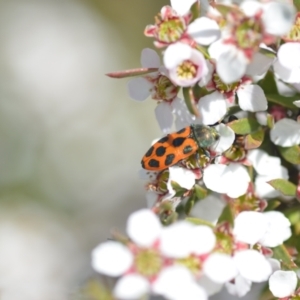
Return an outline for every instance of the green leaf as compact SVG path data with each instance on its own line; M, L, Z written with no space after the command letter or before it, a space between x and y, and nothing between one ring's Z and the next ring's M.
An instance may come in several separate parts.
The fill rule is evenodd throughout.
M299 100L300 96L298 94L294 96L286 97L283 96L278 94L274 94L274 92L272 93L265 93L267 100L271 102L293 110L297 110L298 109L293 103L294 101Z
M192 14L192 19L191 17L190 23L192 23L195 19L199 18L201 10L200 4L197 0L191 7L190 10Z
M262 143L264 139L265 132L263 128L262 128L258 130L249 134L245 137L245 149L249 150L252 149L258 148Z
M225 206L219 218L217 223L219 224L223 222L229 222L233 227L234 221L234 214L232 210L230 205L229 204Z
M268 182L272 187L278 191L280 191L283 195L290 196L295 196L296 194L296 189L297 189L296 185L289 181L284 179L273 179Z
M282 265L282 269L287 270L294 270L298 269L298 267L294 262L292 258L284 245L280 245L272 249L273 253L273 258L274 258L280 261Z
M203 188L203 187L196 184L195 183L194 188L196 196L198 199L199 200L203 199L207 196L208 192L207 189Z
M260 128L260 124L258 123L256 119L252 118L243 118L231 122L226 124L237 134L243 135L248 134L257 130Z
M268 93L272 94L273 93L278 93L276 82L275 82L273 73L270 71L268 71L266 75L263 79L258 82L258 85L263 89L265 94Z
M275 58L276 56L276 54L272 51L265 48L259 48L259 53L260 53L266 56L271 58Z
M199 113L195 103L195 99L194 95L193 90L192 88L183 88L183 94L185 102L190 113L196 116L199 116Z
M283 158L287 161L293 164L300 164L300 147L297 145L295 145L291 147L282 147L278 146L278 149Z
M293 2L295 7L298 13L300 10L300 0L294 0Z
M135 68L137 69L132 69L120 71L118 71L105 74L109 77L114 78L123 78L130 77L139 76L155 72L159 71L158 70L158 68Z
M189 218L184 219L196 225L204 225L208 226L212 228L214 228L214 225L211 223L205 220L197 218L191 217L187 217Z
M226 114L224 118L225 118L232 115L236 114L236 113L241 111L241 108L237 105L233 105L235 106L232 106L228 109Z
M188 215L189 215L195 204L197 202L196 195L193 193L189 198L186 203L185 206L185 214Z
M271 211L278 207L281 203L279 200L275 199L271 199L267 201L267 206L265 210L263 211Z
M171 185L175 192L176 192L175 197L179 197L183 196L183 194L187 192L187 189L181 187L177 182L173 181L171 181Z
M274 122L275 124L274 117L272 115L268 114L267 115L267 125L271 130L274 126Z

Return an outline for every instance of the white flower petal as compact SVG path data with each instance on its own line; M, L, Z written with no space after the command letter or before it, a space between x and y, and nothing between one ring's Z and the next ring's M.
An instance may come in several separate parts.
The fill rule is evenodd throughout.
M200 17L202 18L198 18L188 26L188 34L198 43L202 45L209 45L213 42L220 38L220 31L219 26L215 20L210 19L206 17Z
M241 276L245 277L245 278L254 282L259 282L266 281L270 275L272 271L271 265L262 254L255 250L248 249L250 250L245 250L238 252L234 255L234 260L239 271Z
M261 87L255 84L251 84L249 85L245 85L238 89L237 93L239 105L243 111L249 111L253 112L266 110L268 106L267 100L265 95L264 92Z
M203 176L203 180L207 188L208 188L216 192L221 193L221 194L226 193L229 180L230 180L227 175L227 166L225 165L220 165L212 164L210 165L204 169Z
M254 168L257 173L261 175L265 175L274 174L274 169L276 169L281 166L281 162L279 157L272 156L268 155L268 153L260 149L255 149L250 151L249 151L247 156L248 160L252 163Z
M183 258L191 254L193 245L192 246L192 241L195 237L193 233L194 225L186 221L180 221L162 229L159 247L160 247L161 252L165 255L169 257L178 258Z
M217 122L224 117L227 111L227 106L226 101L223 95L216 91L211 94L202 97L198 103L198 108L200 115L201 122L206 125L210 125L215 123Z
M295 10L293 5L281 2L270 2L264 4L263 8L264 12L262 15L262 19L264 23L266 32L273 35L279 36L287 34L291 28L295 19Z
M110 276L119 276L126 272L132 265L133 261L133 256L126 246L123 245L118 242L112 241L108 241L101 244L96 247L92 252L92 266L94 270L100 273Z
M267 218L263 214L259 212L249 211L243 211L235 218L234 225L233 233L235 236L236 240L247 243L253 245L259 241L263 237L267 230L268 226L268 222Z
M249 280L245 278L240 275L236 275L238 276L234 279L234 282L226 282L225 285L229 293L235 296L242 297L246 295L250 290L252 285L252 282Z
M204 261L203 266L203 271L206 276L212 280L218 283L224 283L231 280L232 279L237 275L237 270L233 260L231 256L221 253L213 253Z
M205 290L208 296L211 296L217 293L222 289L223 285L222 283L217 283L211 280L211 279L204 275L202 275L198 281L198 282Z
M194 280L194 279L191 273L188 269L181 265L174 265L169 267L165 267L159 274L156 280L154 281L152 286L153 292L160 295L169 296L169 294L174 288L178 289L177 292L180 292L180 288L185 290L186 284L191 284Z
M222 123L214 127L216 128L216 129L219 133L220 137L214 148L214 152L215 151L218 153L222 153L229 149L232 145L235 139L235 134L233 130L228 126L226 126L226 125Z
M246 72L246 74L253 77L254 76L262 75L263 74L268 71L274 60L274 58L272 57L270 57L258 52L257 51L254 55L252 60L247 67ZM245 2L249 2L251 1L247 1Z
M132 78L128 83L128 91L129 95L133 100L142 101L146 100L150 95L150 91L152 87L152 84L144 78L142 77Z
M127 227L126 229L129 236L134 242L141 246L147 247L152 245L158 238L162 227L160 222L157 216L149 209L142 209L135 212L130 215L127 221Z
M271 169L275 172L273 174L265 175L260 175L256 176L255 182L255 186L256 194L261 198L272 198L281 196L280 192L276 190L269 184L267 182L273 179L283 178L284 179L288 179L288 173L286 168L282 166L280 166L276 168Z
M156 119L160 127L160 128L164 134L172 132L171 131L173 120L172 108L170 104L170 103L163 101L159 103L158 104L155 109L155 113Z
M132 300L139 299L148 293L150 289L150 285L148 281L143 277L137 274L129 274L119 279L115 286L113 291L114 295L117 299Z
M208 253L214 249L216 243L216 239L215 235L213 231L210 227L202 225L198 225L200 226L196 226L192 229L193 233L192 231L193 238L191 240L191 252L197 255L207 254Z
M288 83L299 83L300 81L300 68L296 68L290 69L286 68L280 64L279 60L277 58L273 64L273 66L275 75L284 81Z
M295 100L297 101L293 101L293 103L296 107L300 107L300 100Z
M186 1L178 0L170 0L171 5L174 10L180 15L184 15L189 11L191 7L196 1L197 0L184 0Z
M232 163L227 166L227 171L228 175L227 180L228 180L227 189L226 193L229 197L236 198L246 193L249 185L250 179L249 173L248 173L246 168L242 165L237 163Z
M269 288L272 293L275 297L282 298L284 298L292 295L294 292L296 288L298 279L296 273L293 271L283 271L280 270L276 271L270 276L269 281Z
M281 269L281 264L277 259L269 258L268 259L269 263L270 263L272 268L272 272L274 272Z
M212 193L207 196L207 197L200 201L198 201L191 212L192 216L208 221L214 224L216 224L219 217L225 206L225 204L222 200L217 194L213 193Z
M291 236L291 230L290 228L291 224L289 220L280 212L276 211L270 211L263 214L268 222L268 227L266 232L260 240L261 244L267 247L275 247L280 245Z
M262 8L262 3L255 1L250 0L248 1L244 1L240 4L240 8L246 16L251 17L252 17L259 12Z
M294 145L298 145L300 142L300 124L295 121L290 119L284 118L275 123L274 127L271 129L270 134L271 141L276 145L278 145L284 147L289 147Z
M187 188L185 189L189 190L194 186L195 182L196 176L194 172L188 169L183 168L178 166L173 166L169 168L169 177L167 185L169 191L173 191L171 184L172 180L179 184L182 188Z
M153 51L155 50L148 48L146 48L142 50L141 57L141 64L143 68L159 68L160 66L160 58L156 51Z
M227 51L222 53L217 61L217 67L216 69L221 79L224 83L232 83L237 81L241 79L245 73L246 72L246 68L248 64L248 60L243 53L244 52L239 51L235 46L231 46Z
M164 53L164 64L167 69L172 69L176 67L178 65L185 60L189 59L191 57L191 53L192 49L189 45L182 43L178 42L167 47L166 51Z
M255 114L256 120L257 118L258 123L264 126L266 126L268 121L268 117L267 112L256 112Z
M278 51L277 57L281 65L288 69L299 68L300 66L300 43L286 43L282 45L281 45Z

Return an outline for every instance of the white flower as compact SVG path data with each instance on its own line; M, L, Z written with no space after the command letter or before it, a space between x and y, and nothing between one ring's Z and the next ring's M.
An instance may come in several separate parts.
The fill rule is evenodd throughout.
M276 145L278 145L284 147L290 147L294 145L298 145L300 142L300 123L290 119L284 118L275 123L274 127L271 129L270 134L271 141Z
M214 124L215 123L221 120L225 115L227 111L227 105L224 96L220 93L216 91L212 93L205 96L200 99L197 105L200 116L198 120L203 124L208 125Z
M196 217L209 222L213 224L216 224L220 215L223 210L225 206L225 202L220 198L218 194L214 193L210 193L207 197L197 202L193 208L192 213L191 211L192 216Z
M238 102L241 109L245 111L255 112L258 111L262 111L266 110L268 106L266 97L264 93L264 92L260 86L253 84L249 84L251 85L243 85L237 90Z
M258 196L262 198L270 198L277 197L281 195L281 193L277 191L269 184L267 182L273 179L281 178L288 179L288 172L286 168L281 165L280 158L273 156L268 155L265 151L259 149L255 149L248 152L247 158L253 165L257 173L255 180L255 190Z
M210 19L206 17L200 17L195 20L188 26L187 33L199 44L207 46L208 45L220 38L221 33L220 32L219 26L215 20ZM184 2L186 1L179 0L179 1Z
M275 247L280 245L291 236L290 222L281 212L273 211L263 213L252 211L243 211L235 219L233 232L236 240L252 245L259 243L266 247Z
M236 276L238 272L233 259L232 257L226 254L220 253L212 253L204 262L203 267L203 271L205 275L213 281L217 283L224 283L231 280L232 279Z
M289 220L280 212L276 211L271 211L267 212L264 212L264 215L267 220L268 224L267 230L263 236L259 241L262 245L269 247L275 247L281 244L285 241L290 237L292 233L290 228L291 224Z
M195 282L193 277L187 269L182 266L176 265L177 266L166 267L159 275L159 276L153 285L153 292L160 295L172 300L181 300L185 299L198 300L207 300L207 295L204 289Z
M238 275L234 278L233 282L226 282L225 284L227 291L231 294L236 296L241 297L245 296L250 290L252 285L252 281L243 277L244 276Z
M233 258L235 262L240 275L245 278L253 282L262 282L267 280L271 274L272 270L271 265L267 259L260 253L255 250L250 249L246 250L243 250L236 253Z
M166 256L174 258L183 258L188 256L193 253L199 255L205 254L210 252L214 248L216 241L216 239L212 229L207 226L196 226L191 223L185 221L181 221L173 224L173 225L163 228L162 235L161 233L160 248L161 250Z
M157 68L159 71L144 76L131 79L128 83L128 91L131 98L138 101L145 101L150 95L153 99L158 101L155 111L155 115L161 129L165 133L169 133L173 123L173 105L177 105L174 103L181 100L177 96L178 88L172 84L168 77L164 68L160 66L160 59L158 55L154 50L148 48L144 48L141 54L141 64L143 68Z
M277 54L278 60L274 64L274 70L276 75L280 78L286 82L291 83L299 83L300 81L299 77L300 73L300 59L299 61L300 53L300 42L287 42L280 46Z
M207 66L205 59L201 53L188 45L180 42L168 46L164 54L164 63L169 72L169 76L173 83L179 86L185 87L192 86L198 82L208 71Z
M250 181L250 177L245 167L236 163L232 163L228 165L216 164L212 164L208 166L208 167L204 169L203 180L207 188L219 193L223 194L227 194L229 197L236 198L246 193Z
M296 273L293 271L283 271L280 270L276 271L270 276L269 281L269 288L272 293L275 297L282 298L288 297L292 295L295 291L297 285L298 279Z
M120 278L116 284L114 288L114 296L119 299L130 300L136 299L140 299L140 298L148 293L150 289L150 284L148 280L137 274L128 274L128 275Z
M284 3L278 2L261 3L257 1L250 1L241 2L240 9L245 13L245 18L239 18L234 15L228 14L231 18L222 32L223 37L210 45L209 50L210 56L217 60L217 72L224 83L231 83L237 81L246 74L248 65L253 59L255 54L258 50L258 44L269 41L270 36L281 36L288 33L294 21L295 14L295 10L292 5ZM253 21L257 24L256 28L250 25ZM248 30L248 36L241 37ZM247 38L247 46L244 45ZM257 70L262 70L259 66ZM253 69L249 74L253 73ZM239 38L234 37L239 36Z
M133 262L133 256L126 246L114 241L108 241L102 244L101 244L94 249L92 253L92 265L95 270L100 273L103 273L110 276L119 276L126 272L131 266Z

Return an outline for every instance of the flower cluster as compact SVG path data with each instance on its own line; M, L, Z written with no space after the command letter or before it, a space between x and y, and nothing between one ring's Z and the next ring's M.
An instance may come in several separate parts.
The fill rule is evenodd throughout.
M299 202L300 196L300 120L299 116L300 98L300 18L299 7L283 1L227 1L171 0L170 5L164 6L156 17L154 24L146 26L144 33L148 37L153 38L156 49L143 49L141 57L141 68L110 73L111 77L119 78L136 76L128 82L129 95L135 100L142 101L150 97L156 101L155 115L159 126L164 136L154 142L142 159L142 168L139 175L145 181L147 208L131 214L127 222L127 237L115 232L114 239L101 244L92 252L92 265L96 272L116 278L116 283L111 292L111 299L140 299L146 295L159 295L172 300L205 299L226 287L229 293L241 297L250 291L253 282L269 282L269 292L277 299L300 299L297 272L300 226Z

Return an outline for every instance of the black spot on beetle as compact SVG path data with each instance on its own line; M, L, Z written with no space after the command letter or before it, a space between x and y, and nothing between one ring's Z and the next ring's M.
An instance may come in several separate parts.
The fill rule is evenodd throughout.
M155 160L156 159L151 159L148 164L150 167L157 168L159 167L159 161Z
M157 143L163 143L167 142L169 138L167 137L169 136L166 136L157 141Z
M176 132L179 134L181 134L185 132L186 130L186 128L184 128Z
M145 157L150 157L152 154L154 149L153 145L151 148L150 146L150 149L146 152Z
M161 146L157 148L155 152L158 157L160 157L164 155L166 151L166 147L162 146Z
M183 153L186 154L187 154L193 151L193 148L189 145L187 146L183 149Z
M174 147L180 147L184 142L186 138L182 137L177 137L179 138L175 138L172 143Z
M175 155L173 154L168 154L166 157L165 161L165 165L169 166L170 165L171 165L175 157Z

